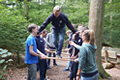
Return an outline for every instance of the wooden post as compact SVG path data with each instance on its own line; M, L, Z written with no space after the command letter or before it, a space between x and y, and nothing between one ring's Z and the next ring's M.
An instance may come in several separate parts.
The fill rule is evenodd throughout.
M108 53L106 49L105 52L105 62L108 63Z
M117 62L120 63L120 54L117 54Z

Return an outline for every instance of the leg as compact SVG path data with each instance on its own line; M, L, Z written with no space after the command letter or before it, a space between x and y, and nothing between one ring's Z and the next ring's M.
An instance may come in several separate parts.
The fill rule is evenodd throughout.
M73 80L74 75L73 70L73 60L71 63L71 67L70 76L70 80Z
M70 67L70 61L68 61L68 64L66 68L67 69L71 68Z
M53 64L55 65L56 64L56 60L54 58L53 60ZM56 56L54 52L53 57L57 57Z
M73 68L74 76L73 76L75 79L76 80L76 77L78 69L78 63L73 62L75 63L73 63L74 67Z
M50 63L50 59L48 59L47 62L47 67L49 67ZM51 57L51 53L49 53L48 57Z
M40 80L44 80L46 76L46 71L47 67L46 60L42 59L41 58L39 63L40 67Z
M67 65L66 69L62 70L65 71L69 71L70 65L70 61L68 61L68 65Z
M52 29L53 35L54 39L53 37L53 42L57 50L58 50L58 44L57 39L58 41L58 30L56 30Z
M63 45L65 32L65 27L59 30L59 41L58 50L57 51L58 55L61 55L61 53Z
M37 69L35 68L37 68L36 64L28 64L27 76L27 80L37 80L36 73Z

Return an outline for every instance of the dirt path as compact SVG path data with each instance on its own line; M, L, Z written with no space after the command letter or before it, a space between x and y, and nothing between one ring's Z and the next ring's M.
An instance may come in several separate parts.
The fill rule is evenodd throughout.
M67 64L67 61L63 61L59 60L56 61L59 66L53 66L52 63L53 62L51 59L51 65L50 66L52 69L47 70L47 75L50 80L68 80L70 79L66 77L70 74L69 73L68 71L66 72L62 71L66 68ZM10 67L12 68L8 68L6 71L8 75L7 76L7 80L26 80L27 70L27 68L19 68L21 69L14 67ZM120 80L120 67L116 66L115 68L110 69L106 69L107 72L112 76L113 76L112 79L109 80ZM39 73L37 73L37 77L39 78ZM64 57L67 57L67 55L64 55Z

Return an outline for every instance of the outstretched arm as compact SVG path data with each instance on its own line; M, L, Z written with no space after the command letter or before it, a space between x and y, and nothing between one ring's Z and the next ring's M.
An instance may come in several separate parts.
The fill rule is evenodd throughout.
M74 33L76 32L76 31L69 20L65 14L63 14L64 16L64 18L63 18L68 28Z
M46 28L46 26L50 23L51 19L51 14L43 23L39 29L38 32L39 30L38 34L39 33Z
M69 44L75 46L75 47L79 47L80 46L76 44L72 41L69 41Z

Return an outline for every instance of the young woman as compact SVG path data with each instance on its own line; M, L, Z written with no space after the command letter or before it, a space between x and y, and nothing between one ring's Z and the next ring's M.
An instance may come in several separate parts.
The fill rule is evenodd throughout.
M95 39L93 30L85 30L82 35L82 37L83 43L81 47L74 43L75 42L70 41L70 45L72 45L79 49L80 50L79 57L79 65L78 67L77 78L75 79L79 80L80 78L80 73L81 75L81 80L98 80L98 69L96 63L96 51L97 47L94 42L95 42Z

